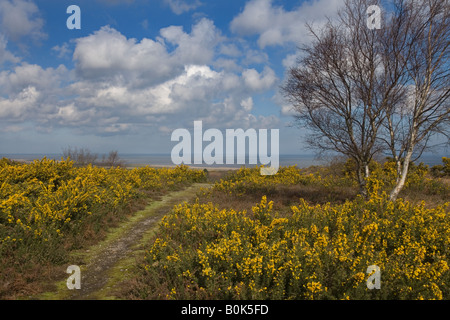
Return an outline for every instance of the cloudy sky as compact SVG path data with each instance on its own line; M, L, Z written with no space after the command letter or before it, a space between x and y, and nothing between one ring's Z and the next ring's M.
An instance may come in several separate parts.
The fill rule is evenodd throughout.
M170 140L172 131L178 128L192 129L194 120L202 120L204 129L271 128L280 130L280 153L285 154L297 154L306 152L302 143L302 131L288 126L292 121L289 108L282 99L279 88L285 78L285 71L296 61L297 47L310 40L305 27L306 21L319 25L325 22L326 16L334 16L342 0L152 0L0 0L0 153L59 153L68 146L88 147L93 152L103 153L113 149L123 153L169 153L176 143ZM66 12L68 5L77 4L81 10L81 30L67 29L66 22L70 15Z

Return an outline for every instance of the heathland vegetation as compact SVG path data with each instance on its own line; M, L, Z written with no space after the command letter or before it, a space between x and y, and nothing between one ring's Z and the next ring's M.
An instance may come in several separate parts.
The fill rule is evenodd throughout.
M38 281L51 278L53 267L69 263L67 259L70 252L79 248L86 247L102 238L109 227L113 226L146 204L149 200L162 193L177 189L195 182L203 181L206 174L202 171L194 171L185 166L157 169L145 167L130 170L120 167L75 166L73 161L67 160L58 161L43 159L27 164L12 161L4 158L0 160L0 298L12 298L23 295L27 296L39 291Z
M392 202L387 192L395 182L395 162L389 161L382 164L371 162L372 176L367 182L370 193L368 198L358 195L358 180L353 175L352 160L338 166L299 169L295 167L283 167L275 176L261 176L258 168L243 168L216 182L213 187L203 192L195 202L180 204L169 214L163 218L142 262L137 267L137 275L124 294L125 298L148 299L450 299L450 217L448 207L450 187L448 183L449 161L444 157L444 165L429 170L426 165L412 165L402 197ZM381 271L381 290L367 289L367 267L377 265Z
M209 181L212 185L198 194L195 201L180 203L164 216L145 245L145 250L131 271L131 278L124 279L118 298L125 299L450 299L450 218L448 205L450 160L443 157L443 164L431 168L422 164L412 164L405 187L397 200L390 201L388 191L396 181L396 164L391 161L370 163L372 175L367 181L369 197L359 195L358 179L354 175L354 164L352 160L333 165L300 169L296 167L282 167L275 176L262 176L258 167L230 171L218 176L218 172L191 169L185 166L158 169L147 167L129 169L122 167L75 166L71 160L52 161L44 158L27 164L1 159L0 165L0 299L25 298L43 290L42 283L52 278L52 271L57 266L67 266L70 252L97 243L110 227L119 223L160 194L180 189L193 183ZM368 278L367 267L377 265L381 273L381 289L368 290L366 283Z

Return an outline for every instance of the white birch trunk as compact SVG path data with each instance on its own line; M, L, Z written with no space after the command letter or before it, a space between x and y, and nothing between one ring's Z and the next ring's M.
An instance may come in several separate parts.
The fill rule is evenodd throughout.
M397 179L396 185L390 194L390 199L391 201L395 201L405 184L409 168L409 164L413 153L413 148L409 148L409 149L404 159L402 168L401 169L401 175Z

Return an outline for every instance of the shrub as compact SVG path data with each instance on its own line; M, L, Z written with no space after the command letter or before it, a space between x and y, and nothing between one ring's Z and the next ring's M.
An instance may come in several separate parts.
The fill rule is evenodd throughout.
M379 196L367 201L359 197L342 205L323 205L309 206L303 201L291 208L292 216L281 219L273 209L273 204L264 197L249 213L230 210L220 210L212 204L184 204L175 207L172 213L161 221L158 232L146 254L145 262L141 268L141 283L145 283L145 290L139 290L138 298L149 299L444 299L450 298L449 250L450 246L450 218L444 205L433 209L425 209L423 205L415 206L401 200L392 203L384 196ZM366 284L368 277L366 270L369 265L377 265L381 268L382 290L368 290Z
M73 162L64 160L58 161L44 159L27 164L20 164L4 159L0 161L0 297L13 293L11 279L20 278L25 265L61 264L66 260L68 251L77 248L103 234L108 225L108 221L116 221L131 213L134 202L147 199L145 193L151 191L163 191L181 187L190 183L205 180L205 172L198 170L189 170L185 165L170 169L155 169L147 167L130 170L117 167L108 169L90 166L75 167ZM5 268L10 264L15 265L15 271Z

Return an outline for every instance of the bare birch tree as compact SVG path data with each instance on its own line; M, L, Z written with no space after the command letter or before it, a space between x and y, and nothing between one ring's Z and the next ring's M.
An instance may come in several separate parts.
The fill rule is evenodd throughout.
M392 79L386 75L383 65L383 31L368 28L366 11L369 6L378 2L363 0L348 0L340 14L337 22L329 22L322 30L317 31L310 27L314 40L312 44L301 48L303 55L296 66L290 69L288 78L282 89L286 97L296 112L295 117L299 126L309 128L310 133L307 139L308 144L320 152L338 152L354 160L356 164L356 172L361 194L367 194L366 179L369 175L369 164L375 154L382 150L378 138L378 131L386 115L386 104L391 102L390 93L395 87L397 79Z
M397 72L402 73L402 80L398 84L398 88L405 93L403 99L392 104L386 109L387 117L384 125L386 129L384 139L397 165L397 175L396 184L390 194L391 200L395 200L404 186L407 177L410 161L414 161L414 156L418 157L429 145L430 138L437 134L444 134L448 142L450 123L450 109L449 105L450 87L450 2L446 0L395 0L391 25L396 29L394 38L390 35L385 43L389 55L387 56L391 73Z
M362 194L366 193L366 179L370 174L368 164L376 153L389 151L397 163L397 182L390 195L391 200L395 200L405 183L410 163L414 154L420 155L429 145L430 138L437 133L449 136L449 28L449 0L394 0L388 11L384 11L382 18L383 23L380 29L372 29L367 26L367 8L373 5L381 6L379 2L366 0L346 0L337 22L329 22L325 28L319 31L309 28L314 37L313 44L301 48L304 54L296 67L290 69L287 80L282 89L296 112L295 118L300 126L310 129L311 133L307 140L310 146L322 152L331 151L338 152L354 160L357 166L356 173Z

